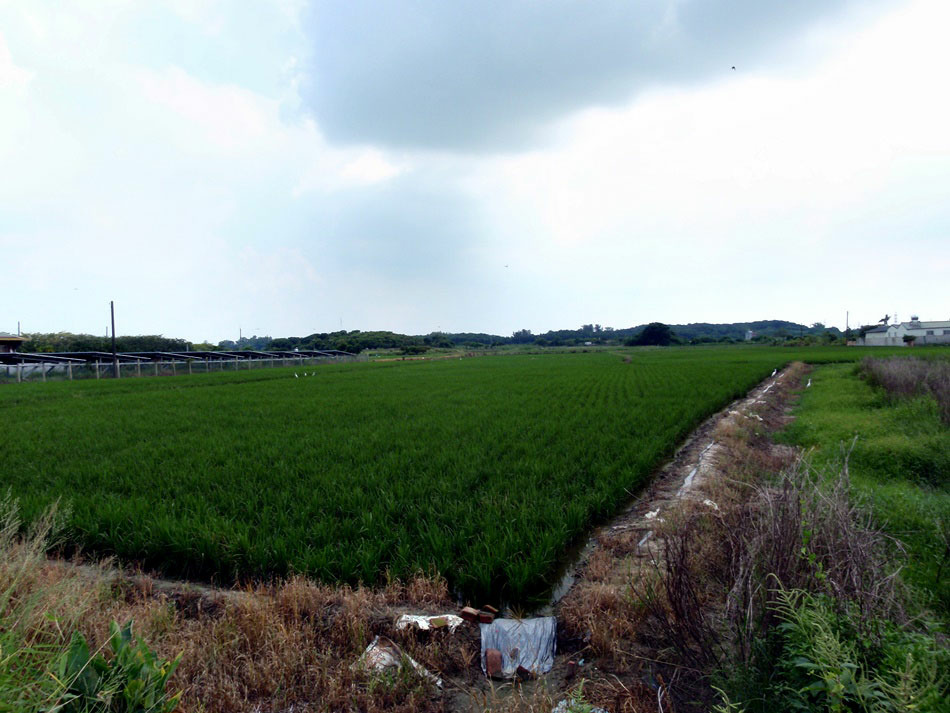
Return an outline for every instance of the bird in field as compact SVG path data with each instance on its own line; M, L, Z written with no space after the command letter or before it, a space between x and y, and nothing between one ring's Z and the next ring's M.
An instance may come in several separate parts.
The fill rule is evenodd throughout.
M299 376L295 371L294 377L295 375L295 378L299 378Z
M806 388L808 388L811 386L812 382L812 381L809 377L807 384L806 383Z
M773 377L775 377L777 373L777 369L773 369L773 371L771 375Z

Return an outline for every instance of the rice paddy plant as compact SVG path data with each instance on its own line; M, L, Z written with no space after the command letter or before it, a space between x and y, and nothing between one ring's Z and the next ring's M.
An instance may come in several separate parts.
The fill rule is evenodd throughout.
M71 507L66 533L73 546L142 564L166 574L221 582L304 573L328 582L373 582L437 570L466 598L526 603L552 586L562 554L594 524L618 510L699 422L792 359L847 361L862 357L862 350L719 347L517 356L452 361L371 363L324 366L303 379L284 369L151 379L16 385L0 389L0 451L4 460L0 488L12 490L28 520L58 498Z

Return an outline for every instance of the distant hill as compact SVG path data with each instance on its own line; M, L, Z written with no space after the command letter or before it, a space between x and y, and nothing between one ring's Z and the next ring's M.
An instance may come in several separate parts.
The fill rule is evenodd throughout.
M808 335L822 335L827 331L839 338L843 334L835 327L828 328L819 323L809 326L783 320L761 320L752 322L719 324L705 323L692 323L681 325L669 325L674 333L685 341L698 341L702 340L719 341L730 339L741 341L745 339L746 332L750 330L758 337L792 338ZM640 331L643 325L634 329Z
M432 348L466 347L479 348L510 344L549 346L601 345L622 344L639 334L647 325L616 329L595 324L587 324L575 329L550 330L542 334L534 334L525 328L507 336L478 333L450 333L434 332L427 335L408 335L385 331L342 330L328 333L316 333L301 337L244 337L237 341L223 340L216 347L223 350L250 349L256 350L337 349L354 352L377 349L398 349L408 353L417 353ZM843 334L836 328L827 328L821 323L809 326L782 320L762 320L749 322L717 324L697 323L669 325L679 343L744 342L747 331L751 330L756 340L771 341L809 337L840 338ZM61 332L53 334L34 333L26 335L29 339L21 350L34 352L111 350L111 340L105 337ZM194 344L183 339L167 338L159 335L117 337L118 351L186 351L190 349L214 349L212 344Z
M751 330L755 339L791 339L808 336L823 336L827 331L836 338L843 335L836 327L828 328L819 323L809 326L784 320L760 320L748 322L715 324L707 323L670 324L672 331L682 343L696 343L732 341L745 341L747 332ZM441 335L456 344L482 345L516 343L546 345L573 345L586 343L601 344L621 343L639 334L647 325L616 329L595 324L587 324L578 329L553 330L536 335L529 330L519 330L509 337L481 334L447 334Z

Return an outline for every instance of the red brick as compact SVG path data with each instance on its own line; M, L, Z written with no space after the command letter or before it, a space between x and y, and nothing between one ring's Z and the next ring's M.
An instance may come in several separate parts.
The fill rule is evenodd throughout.
M460 614L461 618L467 621L471 622L475 622L479 621L479 611L471 607L465 607L461 609Z
M479 622L486 624L491 624L496 616L492 612L480 611L478 614Z
M486 672L489 677L500 677L502 673L502 655L499 649L487 649L485 654L486 658Z

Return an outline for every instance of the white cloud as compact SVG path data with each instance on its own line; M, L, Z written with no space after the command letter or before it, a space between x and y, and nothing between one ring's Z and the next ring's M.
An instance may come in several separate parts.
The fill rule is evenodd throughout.
M21 13L0 5L0 228L0 279L14 295L7 312L37 328L101 331L101 307L114 297L123 307L124 328L218 340L251 323L277 336L346 327L409 331L546 329L595 322L620 327L644 321L733 320L768 317L840 323L845 309L887 312L945 306L941 277L950 267L950 217L944 198L950 191L950 99L941 90L950 55L942 38L950 7L935 0L916 0L862 28L828 25L808 42L828 53L820 60L736 71L695 86L657 84L626 106L585 110L548 127L549 145L531 152L481 157L452 151L390 150L369 143L343 147L327 142L323 127L298 112L296 89L307 48L292 28L301 10L296 1L267 7L224 1L173 7L116 1L107 11L68 2L59 12L31 3Z
M484 206L492 206L494 234L519 234L520 240L505 246L532 275L583 273L619 284L636 274L636 284L690 290L683 277L708 283L713 276L766 274L792 294L795 274L803 274L827 259L867 266L876 256L861 246L894 240L877 225L856 235L853 224L886 200L892 218L907 209L908 196L896 199L898 183L907 192L950 190L950 95L939 90L950 54L941 32L950 22L950 5L922 1L896 12L840 46L838 52L804 76L786 77L741 73L697 90L654 90L622 110L588 110L561 123L556 147L485 162L469 186ZM700 307L713 319L717 312L739 318L743 299L728 299L719 288ZM689 319L699 311L693 302L665 294L660 302L670 306L666 319ZM796 302L818 311L826 298L845 300L843 284L841 289L810 291ZM785 314L789 308L778 294L759 304L771 314ZM926 286L912 286L922 301L933 292ZM863 289L851 299L873 299L875 290ZM649 319L648 311L637 304L637 319ZM629 306L635 306L637 287L631 284ZM922 238L910 233L901 238L912 243ZM927 165L915 165L916 157L929 157Z
M188 144L216 149L228 154L254 151L270 141L284 130L278 117L279 103L235 85L210 85L197 79L178 67L172 67L162 72L155 72L139 69L130 75L126 88L132 93L137 85L144 98L155 105L157 110L146 111L150 122L162 122L161 109L170 112L182 121L182 136Z
M12 56L2 33L0 33L0 90L18 87L26 84L31 80L33 73L26 69L18 66L14 63Z
M380 151L373 149L366 149L355 158L344 165L341 171L341 176L357 183L371 184L391 178L399 174L401 170L386 159Z
M99 306L112 298L123 305L126 329L219 339L230 334L230 314L242 315L276 334L292 332L311 315L313 295L324 289L326 265L306 254L299 241L307 226L302 214L308 191L324 192L387 181L401 170L373 148L337 149L327 146L314 123L287 110L288 86L260 92L234 82L216 82L198 77L180 66L151 67L108 58L117 48L102 43L92 52L74 45L77 30L90 20L81 13L54 17L38 13L21 26L20 44L36 64L33 79L10 60L6 43L0 45L0 76L17 80L18 87L0 86L0 217L0 240L7 256L0 263L0 279L18 295L8 308L32 328L99 331ZM56 59L76 52L82 72L67 59ZM288 48L283 65L293 69L293 48Z

